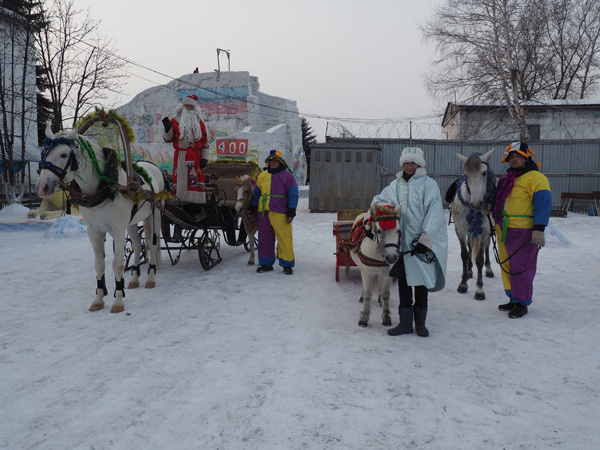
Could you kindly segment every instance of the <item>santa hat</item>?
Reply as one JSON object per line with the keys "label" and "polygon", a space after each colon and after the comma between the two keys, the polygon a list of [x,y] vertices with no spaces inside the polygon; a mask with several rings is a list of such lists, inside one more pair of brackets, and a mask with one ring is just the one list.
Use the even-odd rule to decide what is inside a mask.
{"label": "santa hat", "polygon": [[[529,161],[533,162],[533,158],[535,154],[530,148],[527,143],[523,142],[513,142],[504,150],[504,154],[503,158],[500,163],[508,162],[510,153],[515,152],[523,156]],[[539,163],[535,163],[538,167],[542,164]]]}
{"label": "santa hat", "polygon": [[421,167],[425,167],[426,163],[424,157],[423,150],[417,147],[407,147],[403,149],[402,154],[399,161],[402,168],[405,162],[413,162]]}
{"label": "santa hat", "polygon": [[196,102],[198,101],[198,97],[195,95],[189,95],[184,98],[182,102],[183,106],[188,105],[196,106]]}

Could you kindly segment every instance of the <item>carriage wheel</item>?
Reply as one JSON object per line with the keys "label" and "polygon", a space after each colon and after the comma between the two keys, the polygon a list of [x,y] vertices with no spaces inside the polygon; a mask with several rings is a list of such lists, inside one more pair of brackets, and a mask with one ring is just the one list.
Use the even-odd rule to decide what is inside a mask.
{"label": "carriage wheel", "polygon": [[204,232],[204,233],[198,244],[198,250],[200,263],[204,270],[209,270],[222,261],[219,250],[220,246],[219,237],[217,233],[212,230],[209,230]]}
{"label": "carriage wheel", "polygon": [[[130,261],[133,264],[132,258],[134,253],[131,239],[127,233],[126,235],[123,255],[124,263],[124,271],[126,272],[132,269],[133,265],[130,265]],[[143,226],[138,226],[138,232],[140,236],[141,242],[141,246],[140,265],[147,263],[146,244],[143,233],[145,232]],[[114,252],[114,241],[113,243],[113,254]]]}

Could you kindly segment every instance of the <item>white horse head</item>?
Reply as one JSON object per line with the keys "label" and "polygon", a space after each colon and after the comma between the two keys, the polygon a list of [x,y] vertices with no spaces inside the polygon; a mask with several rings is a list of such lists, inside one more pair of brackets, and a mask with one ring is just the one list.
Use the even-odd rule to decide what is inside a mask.
{"label": "white horse head", "polygon": [[479,155],[474,153],[467,157],[457,153],[458,158],[463,162],[464,168],[463,173],[465,182],[461,186],[462,190],[461,195],[466,203],[467,201],[473,209],[480,211],[485,208],[487,204],[486,197],[490,189],[490,183],[494,182],[491,171],[488,164],[494,150],[494,148],[483,155]]}
{"label": "white horse head", "polygon": [[71,182],[78,167],[78,156],[75,150],[76,148],[75,139],[77,136],[77,129],[58,132],[55,136],[48,123],[46,130],[45,148],[42,152],[39,172],[40,176],[36,184],[36,191],[40,197],[51,197],[60,182]]}
{"label": "white horse head", "polygon": [[236,203],[234,208],[239,215],[243,207],[247,207],[252,198],[253,194],[253,184],[252,186],[253,178],[249,175],[243,175],[240,177],[235,176],[237,187],[238,185]]}
{"label": "white horse head", "polygon": [[370,230],[373,235],[373,239],[377,245],[378,251],[388,264],[394,264],[398,258],[398,254],[400,235],[399,218],[400,220],[400,206],[384,205],[374,205],[369,208],[367,217],[365,219],[365,229]]}

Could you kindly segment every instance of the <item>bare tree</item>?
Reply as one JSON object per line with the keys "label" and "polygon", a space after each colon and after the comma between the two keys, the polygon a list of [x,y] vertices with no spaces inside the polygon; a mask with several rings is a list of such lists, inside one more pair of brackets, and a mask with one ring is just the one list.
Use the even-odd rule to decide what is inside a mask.
{"label": "bare tree", "polygon": [[433,17],[422,28],[424,37],[435,44],[439,57],[434,61],[432,73],[425,78],[430,91],[436,98],[463,102],[505,105],[522,139],[528,139],[527,124],[521,106],[522,101],[575,98],[583,98],[597,89],[600,75],[600,3],[596,0],[447,0],[445,4],[435,10]]}
{"label": "bare tree", "polygon": [[51,24],[38,35],[38,55],[40,63],[46,70],[50,86],[48,90],[54,113],[53,128],[60,129],[64,126],[74,126],[79,119],[97,107],[106,107],[102,103],[110,92],[120,92],[122,84],[127,75],[119,70],[127,63],[117,56],[111,40],[101,36],[99,32],[99,22],[90,18],[89,11],[83,12],[75,9],[75,0],[53,0],[45,15]]}

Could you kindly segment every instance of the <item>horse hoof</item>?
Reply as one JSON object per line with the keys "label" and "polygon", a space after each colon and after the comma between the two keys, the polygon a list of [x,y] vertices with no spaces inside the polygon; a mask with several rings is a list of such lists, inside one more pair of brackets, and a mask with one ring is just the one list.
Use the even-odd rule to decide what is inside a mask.
{"label": "horse hoof", "polygon": [[157,283],[153,282],[147,281],[145,287],[146,289],[150,289],[155,288],[156,284]]}
{"label": "horse hoof", "polygon": [[246,264],[250,265],[254,265],[254,261],[248,261],[248,263]]}
{"label": "horse hoof", "polygon": [[468,288],[467,286],[459,285],[458,289],[457,287],[457,292],[463,294],[468,292]]}
{"label": "horse hoof", "polygon": [[361,320],[359,322],[359,326],[365,328],[368,326],[368,322]]}
{"label": "horse hoof", "polygon": [[104,307],[104,305],[102,305],[92,304],[90,308],[89,307],[89,311],[93,312],[102,310]]}
{"label": "horse hoof", "polygon": [[474,297],[475,299],[480,301],[485,299],[485,293],[476,293]]}
{"label": "horse hoof", "polygon": [[392,325],[391,318],[387,318],[383,320],[382,325],[387,327]]}
{"label": "horse hoof", "polygon": [[130,282],[127,287],[127,289],[134,289],[139,287],[139,282],[135,282],[131,281]]}
{"label": "horse hoof", "polygon": [[494,278],[494,273],[491,271],[486,271],[485,276],[488,278]]}
{"label": "horse hoof", "polygon": [[119,313],[124,311],[124,306],[113,306],[111,309],[111,313]]}

